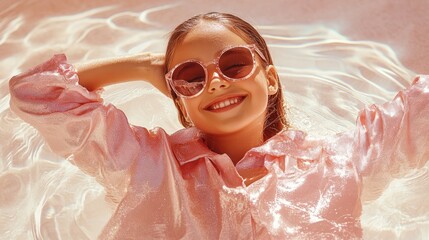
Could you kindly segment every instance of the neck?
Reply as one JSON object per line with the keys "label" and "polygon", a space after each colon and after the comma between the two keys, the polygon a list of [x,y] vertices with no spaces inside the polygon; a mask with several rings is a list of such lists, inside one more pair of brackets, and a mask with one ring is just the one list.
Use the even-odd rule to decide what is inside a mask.
{"label": "neck", "polygon": [[205,135],[205,139],[209,148],[213,151],[221,154],[224,153],[228,155],[231,159],[235,165],[242,159],[246,152],[247,152],[252,148],[259,146],[264,142],[263,131],[263,124],[256,124],[253,126],[249,126],[244,129],[237,132],[221,135]]}

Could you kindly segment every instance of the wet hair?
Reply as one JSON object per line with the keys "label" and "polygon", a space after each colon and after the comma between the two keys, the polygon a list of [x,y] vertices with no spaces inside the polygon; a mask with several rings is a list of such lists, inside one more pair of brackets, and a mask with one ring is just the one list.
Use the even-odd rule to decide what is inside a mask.
{"label": "wet hair", "polygon": [[[176,47],[185,37],[190,32],[198,25],[203,22],[214,22],[223,25],[235,33],[250,44],[255,44],[258,49],[264,54],[268,65],[273,65],[272,59],[265,41],[255,28],[250,24],[236,16],[230,14],[214,12],[197,15],[187,20],[175,28],[171,33],[168,43],[165,56],[165,73],[167,73],[170,68],[170,63]],[[264,138],[265,140],[273,136],[282,130],[289,128],[289,124],[285,116],[285,105],[281,86],[278,75],[276,73],[276,79],[279,86],[277,93],[269,96],[267,108],[267,112],[264,129]],[[183,126],[187,128],[192,126],[192,123],[186,119],[181,110],[178,101],[178,96],[170,89],[170,93],[179,112],[179,119]]]}

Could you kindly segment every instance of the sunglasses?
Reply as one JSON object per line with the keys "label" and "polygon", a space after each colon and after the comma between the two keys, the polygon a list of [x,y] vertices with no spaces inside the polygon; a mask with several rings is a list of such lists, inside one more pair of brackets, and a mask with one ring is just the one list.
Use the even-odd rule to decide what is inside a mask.
{"label": "sunglasses", "polygon": [[165,75],[165,77],[169,83],[169,85],[178,96],[185,98],[195,97],[202,93],[208,82],[208,75],[207,66],[214,64],[218,73],[225,79],[232,82],[244,80],[251,76],[254,72],[256,68],[256,61],[254,53],[255,51],[266,63],[267,61],[261,51],[257,48],[255,44],[250,45],[242,45],[229,47],[223,50],[217,58],[210,62],[206,63],[192,59],[176,65]]}

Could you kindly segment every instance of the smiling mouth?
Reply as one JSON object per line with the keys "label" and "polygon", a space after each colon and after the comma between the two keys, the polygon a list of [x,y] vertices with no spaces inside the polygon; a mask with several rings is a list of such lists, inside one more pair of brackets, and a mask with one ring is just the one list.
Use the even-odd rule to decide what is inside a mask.
{"label": "smiling mouth", "polygon": [[245,96],[236,96],[238,97],[233,97],[220,101],[214,103],[207,107],[206,110],[217,112],[225,111],[230,109],[233,108],[241,103],[245,98]]}

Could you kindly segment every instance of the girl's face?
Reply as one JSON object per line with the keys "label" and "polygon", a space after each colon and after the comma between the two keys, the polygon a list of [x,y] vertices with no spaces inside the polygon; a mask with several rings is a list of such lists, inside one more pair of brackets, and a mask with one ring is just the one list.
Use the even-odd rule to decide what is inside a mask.
{"label": "girl's face", "polygon": [[[225,135],[235,133],[245,128],[254,127],[263,128],[264,124],[269,94],[274,94],[269,86],[273,86],[277,87],[276,79],[272,77],[274,69],[272,66],[266,67],[261,58],[255,52],[256,62],[256,68],[254,72],[248,79],[235,82],[231,82],[225,79],[218,73],[215,64],[207,66],[207,84],[202,93],[195,97],[191,98],[179,98],[179,104],[185,117],[188,117],[195,127],[207,134],[214,135]],[[249,44],[239,36],[227,28],[220,24],[208,22],[203,22],[186,35],[182,42],[177,45],[171,60],[170,66],[174,67],[175,65],[191,59],[196,59],[204,63],[209,62],[218,57],[221,52],[226,48],[232,46]]]}

